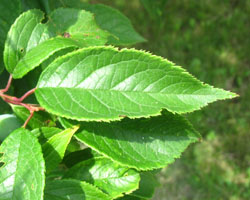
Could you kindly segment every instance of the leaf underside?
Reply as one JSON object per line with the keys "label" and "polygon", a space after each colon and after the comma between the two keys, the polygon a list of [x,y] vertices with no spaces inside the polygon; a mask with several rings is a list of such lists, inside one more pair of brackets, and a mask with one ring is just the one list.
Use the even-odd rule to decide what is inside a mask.
{"label": "leaf underside", "polygon": [[211,102],[222,99],[231,98],[235,96],[235,94],[204,84],[189,74],[183,69],[177,66],[165,59],[141,51],[124,49],[120,51],[112,47],[88,47],[68,54],[54,61],[41,75],[37,86],[36,96],[42,107],[54,114],[64,117],[83,121],[98,120],[108,121],[117,120],[126,116],[133,118],[146,117],[159,115],[162,109],[166,109],[171,112],[176,113],[182,113],[191,112],[197,110]]}

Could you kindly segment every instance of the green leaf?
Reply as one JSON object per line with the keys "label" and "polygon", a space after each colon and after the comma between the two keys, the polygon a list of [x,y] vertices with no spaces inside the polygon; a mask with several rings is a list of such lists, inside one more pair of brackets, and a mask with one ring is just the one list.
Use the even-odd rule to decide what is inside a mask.
{"label": "green leaf", "polygon": [[77,130],[80,127],[75,126],[75,127],[67,129],[61,132],[50,137],[48,141],[42,145],[43,152],[46,166],[46,170],[47,172],[52,170],[61,162],[63,158],[67,147],[73,135]]}
{"label": "green leaf", "polygon": [[161,116],[149,118],[134,119],[134,120],[126,118],[119,122],[113,122],[109,123],[103,122],[82,122],[80,132],[74,135],[77,139],[101,154],[108,157],[117,162],[123,165],[135,168],[141,170],[151,170],[157,168],[161,168],[173,162],[177,158],[179,158],[182,152],[187,148],[189,144],[193,143],[199,140],[200,136],[199,135],[185,118],[179,115],[166,112]]}
{"label": "green leaf", "polygon": [[53,180],[55,181],[50,181],[46,182],[45,195],[45,199],[48,200],[66,200],[64,199],[71,200],[111,200],[108,196],[92,185],[88,184],[90,183],[81,182],[77,180]]}
{"label": "green leaf", "polygon": [[41,127],[43,128],[38,128],[31,131],[33,135],[37,137],[39,141],[40,144],[44,144],[45,143],[53,136],[63,131],[64,130],[54,127]]}
{"label": "green leaf", "polygon": [[236,96],[235,94],[204,84],[196,79],[180,67],[176,66],[167,60],[141,51],[124,49],[120,51],[111,47],[88,47],[68,54],[54,61],[42,74],[39,79],[36,92],[36,96],[41,106],[53,114],[68,118],[79,120],[105,120],[103,121],[117,120],[126,116],[131,118],[148,117],[154,115],[159,115],[161,110],[165,108],[169,111],[176,113],[185,113],[197,110],[211,102],[221,99],[231,98]]}
{"label": "green leaf", "polygon": [[3,55],[2,55],[4,48],[4,43],[6,39],[7,34],[12,24],[19,15],[21,12],[21,5],[20,0],[10,0],[12,1],[6,0],[1,0],[0,7],[0,74],[1,74],[4,68],[3,59]]}
{"label": "green leaf", "polygon": [[72,47],[77,47],[81,46],[81,44],[71,38],[57,37],[45,41],[29,51],[18,63],[13,72],[13,78],[18,79],[16,78],[21,78],[25,75],[30,71],[37,67],[43,62],[56,52],[65,49]]}
{"label": "green leaf", "polygon": [[[33,129],[39,128],[45,126],[51,125],[55,125],[55,122],[53,122],[52,118],[48,113],[44,112],[35,112],[33,116],[29,122],[28,125],[28,127],[31,127]],[[16,116],[25,122],[29,116],[30,114],[30,113],[25,107],[11,104],[12,109]]]}
{"label": "green leaf", "polygon": [[0,115],[0,142],[5,140],[4,139],[8,136],[8,135],[16,129],[21,127],[23,124],[15,115],[9,114],[2,114],[4,115]]}
{"label": "green leaf", "polygon": [[18,17],[13,25],[12,25],[7,37],[5,44],[4,55],[4,62],[7,70],[11,73],[13,72],[19,60],[31,49],[40,43],[49,38],[49,34],[45,25],[40,23],[44,17],[44,13],[39,10],[33,9],[35,10],[30,10],[24,13]]}
{"label": "green leaf", "polygon": [[49,32],[53,34],[53,36],[61,35],[65,35],[74,39],[81,43],[89,45],[102,45],[106,44],[109,33],[100,29],[96,23],[93,14],[84,10],[75,9],[71,8],[61,8],[54,10],[49,16],[48,26]]}
{"label": "green leaf", "polygon": [[123,193],[130,193],[138,188],[140,179],[139,173],[133,169],[130,169],[126,167],[121,166],[118,164],[106,158],[93,158],[95,159],[90,159],[86,161],[81,162],[74,166],[66,173],[65,178],[72,178],[88,182],[96,186],[113,198],[117,198],[118,197],[123,196]]}
{"label": "green leaf", "polygon": [[[106,30],[112,34],[113,36],[109,37],[109,43],[115,45],[130,45],[146,41],[144,38],[135,31],[129,19],[118,10],[101,4],[91,4],[80,2],[76,5],[83,9],[87,10],[95,14],[96,21],[99,26],[104,30]],[[66,1],[63,2],[64,6],[72,7],[72,3],[67,1]]]}
{"label": "green leaf", "polygon": [[17,199],[28,200],[34,199],[35,200],[43,200],[43,192],[45,184],[45,166],[43,158],[42,151],[41,147],[36,138],[28,131],[22,128],[20,128],[11,133],[8,138],[4,141],[0,147],[0,151],[4,155],[0,158],[0,162],[4,164],[0,169],[0,199],[17,200]]}
{"label": "green leaf", "polygon": [[141,178],[139,186],[139,189],[135,191],[130,195],[134,196],[139,197],[147,199],[151,199],[153,197],[155,190],[155,188],[159,186],[159,184],[155,176],[150,172],[142,172],[140,175]]}

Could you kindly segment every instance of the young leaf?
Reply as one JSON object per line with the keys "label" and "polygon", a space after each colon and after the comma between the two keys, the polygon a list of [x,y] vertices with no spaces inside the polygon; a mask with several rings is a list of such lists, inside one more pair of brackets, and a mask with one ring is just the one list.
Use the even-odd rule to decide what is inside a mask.
{"label": "young leaf", "polygon": [[3,155],[0,159],[0,163],[3,163],[3,165],[0,169],[0,199],[8,199],[14,200],[19,199],[28,200],[32,199],[41,200],[43,199],[43,193],[45,182],[45,166],[43,158],[42,151],[41,147],[36,138],[28,131],[22,128],[20,128],[11,133],[8,138],[4,141],[0,147],[0,153],[3,153]]}
{"label": "young leaf", "polygon": [[48,141],[42,145],[43,152],[46,166],[46,171],[50,171],[54,169],[62,160],[67,147],[73,135],[77,130],[80,127],[75,126],[75,127],[67,129],[61,132],[50,137]]}
{"label": "young leaf", "polygon": [[48,200],[65,200],[66,198],[70,200],[111,200],[111,198],[109,197],[101,191],[92,185],[88,184],[90,183],[83,182],[76,180],[56,180],[52,181],[48,181],[46,182],[45,195],[45,199]]}
{"label": "young leaf", "polygon": [[[90,4],[81,2],[77,5],[81,8],[89,11],[95,14],[96,21],[99,26],[104,30],[106,30],[112,34],[114,35],[109,37],[108,43],[115,45],[130,45],[146,41],[144,38],[135,31],[129,19],[118,10],[101,4]],[[64,5],[67,6],[71,6],[71,2],[65,2]]]}
{"label": "young leaf", "polygon": [[134,119],[134,120],[126,118],[119,122],[103,123],[105,122],[81,122],[81,131],[75,135],[76,139],[77,139],[100,153],[123,165],[135,168],[141,170],[151,170],[157,168],[161,168],[173,162],[175,158],[179,158],[182,152],[186,149],[188,145],[199,140],[199,135],[185,118],[179,115],[166,112],[161,116],[149,118]]}
{"label": "young leaf", "polygon": [[25,75],[30,71],[37,67],[44,61],[47,59],[56,52],[65,49],[72,47],[79,47],[83,44],[81,44],[74,40],[70,38],[66,38],[62,37],[58,37],[49,39],[38,45],[34,48],[32,49],[19,61],[12,74],[15,79],[21,78]]}
{"label": "young leaf", "polygon": [[0,115],[0,142],[5,140],[4,139],[8,136],[8,135],[16,129],[21,127],[23,124],[15,115],[9,114],[2,114],[4,115]]}
{"label": "young leaf", "polygon": [[4,55],[4,62],[7,69],[9,73],[13,72],[19,60],[31,49],[38,44],[45,40],[49,39],[49,34],[45,25],[40,23],[44,19],[44,15],[42,11],[34,9],[35,10],[30,10],[24,13],[17,18],[15,22],[11,27],[8,34],[5,44]]}
{"label": "young leaf", "polygon": [[126,167],[123,167],[107,158],[94,158],[81,162],[74,166],[66,173],[65,178],[72,178],[88,182],[96,186],[113,198],[117,198],[118,197],[123,196],[123,193],[130,193],[138,188],[140,179],[139,173],[133,169],[130,169]]}
{"label": "young leaf", "polygon": [[197,110],[211,102],[221,99],[231,98],[236,96],[235,94],[219,89],[214,88],[199,81],[189,74],[183,69],[166,60],[142,51],[124,49],[120,51],[111,47],[89,47],[66,55],[54,61],[42,74],[39,79],[36,92],[36,96],[41,106],[51,113],[68,118],[87,121],[92,120],[105,120],[103,121],[117,120],[125,116],[132,118],[147,117],[154,115],[159,115],[163,108],[175,113],[185,113]]}

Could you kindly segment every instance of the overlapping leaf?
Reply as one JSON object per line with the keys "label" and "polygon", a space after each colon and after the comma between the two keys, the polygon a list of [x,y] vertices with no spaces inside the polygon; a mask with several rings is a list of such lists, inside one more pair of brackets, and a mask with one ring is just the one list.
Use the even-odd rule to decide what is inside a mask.
{"label": "overlapping leaf", "polygon": [[[33,116],[29,122],[28,125],[29,128],[30,126],[33,130],[34,129],[42,127],[49,125],[55,125],[55,122],[53,122],[52,118],[48,113],[44,112],[35,112]],[[11,105],[12,109],[16,116],[22,120],[23,122],[24,123],[30,115],[30,113],[25,107],[17,105]]]}
{"label": "overlapping leaf", "polygon": [[44,14],[42,11],[34,9],[35,10],[30,10],[24,13],[18,17],[13,25],[12,25],[7,37],[5,44],[4,55],[4,61],[6,69],[11,73],[13,72],[19,60],[32,48],[45,40],[49,38],[49,34],[45,25],[40,23],[44,19]]}
{"label": "overlapping leaf", "polygon": [[2,114],[4,115],[0,115],[0,141],[3,141],[10,133],[16,129],[21,127],[23,124],[15,115],[9,114]]}
{"label": "overlapping leaf", "polygon": [[44,13],[38,10],[30,10],[24,13],[16,19],[10,30],[5,44],[4,59],[5,64],[8,71],[13,74],[13,78],[21,78],[30,71],[39,65],[55,53],[63,49],[75,47],[84,47],[92,45],[103,45],[107,42],[108,32],[101,30],[96,24],[93,14],[84,10],[64,8],[60,8],[52,12],[48,17],[48,21],[46,24],[42,24]]}
{"label": "overlapping leaf", "polygon": [[94,149],[100,153],[123,165],[135,168],[141,170],[147,170],[164,167],[168,164],[173,162],[175,158],[179,158],[182,152],[186,149],[188,145],[199,140],[199,135],[185,119],[181,116],[167,112],[161,116],[149,118],[144,118],[131,120],[126,118],[119,122],[114,122],[108,123],[102,122],[81,122],[81,131],[74,136],[80,141]]}
{"label": "overlapping leaf", "polygon": [[17,200],[15,199],[29,200],[34,199],[39,200],[43,200],[43,193],[45,182],[45,166],[43,158],[42,151],[41,147],[36,138],[28,131],[22,128],[20,128],[10,134],[8,138],[2,143],[0,147],[0,151],[3,155],[0,159],[0,163],[4,165],[0,169],[0,199]]}
{"label": "overlapping leaf", "polygon": [[153,197],[155,190],[155,188],[159,186],[160,185],[157,180],[155,176],[152,172],[148,171],[150,172],[141,172],[140,176],[141,176],[140,184],[139,185],[139,189],[135,191],[130,195],[138,197],[145,199],[151,199]]}
{"label": "overlapping leaf", "polygon": [[41,75],[37,86],[36,95],[39,102],[45,109],[54,114],[73,119],[80,120],[103,120],[107,121],[120,119],[125,116],[132,118],[145,117],[155,115],[159,115],[163,108],[175,113],[183,113],[197,110],[211,102],[236,96],[235,94],[204,84],[193,77],[180,67],[176,66],[167,60],[141,51],[124,49],[120,51],[111,47],[89,47],[66,55],[52,63]]}
{"label": "overlapping leaf", "polygon": [[80,127],[74,127],[65,130],[61,132],[56,134],[49,138],[47,142],[42,145],[43,152],[46,165],[46,170],[49,171],[53,170],[62,160],[65,153],[67,147],[73,135],[77,130]]}
{"label": "overlapping leaf", "polygon": [[56,180],[52,181],[48,181],[46,182],[45,195],[45,199],[48,200],[65,200],[65,197],[70,200],[111,200],[111,198],[109,197],[101,191],[92,185],[88,184],[90,183],[83,182],[76,180]]}
{"label": "overlapping leaf", "polygon": [[60,51],[61,50],[73,47],[77,48],[83,45],[74,40],[70,38],[59,37],[55,37],[45,41],[39,45],[30,50],[18,63],[13,72],[13,78],[21,78],[30,71],[41,64],[41,63],[47,59],[56,52]]}
{"label": "overlapping leaf", "polygon": [[12,1],[6,0],[1,0],[0,3],[0,75],[4,68],[3,60],[3,56],[4,44],[8,31],[12,24],[19,15],[21,12],[21,4],[20,0],[10,0]]}
{"label": "overlapping leaf", "polygon": [[118,10],[115,9],[101,4],[93,4],[81,3],[81,8],[85,9],[95,14],[98,25],[104,30],[106,30],[110,32],[110,33],[114,35],[109,37],[109,43],[115,45],[131,45],[136,43],[145,42],[146,40],[139,34],[135,31],[129,19]]}
{"label": "overlapping leaf", "polygon": [[130,168],[120,166],[120,165],[106,158],[97,158],[93,159],[90,159],[86,161],[79,163],[70,169],[65,176],[67,178],[72,178],[88,182],[93,184],[99,188],[113,198],[116,198],[123,195],[123,193],[130,193],[135,190],[139,187],[140,176],[138,172],[133,169],[128,169]]}

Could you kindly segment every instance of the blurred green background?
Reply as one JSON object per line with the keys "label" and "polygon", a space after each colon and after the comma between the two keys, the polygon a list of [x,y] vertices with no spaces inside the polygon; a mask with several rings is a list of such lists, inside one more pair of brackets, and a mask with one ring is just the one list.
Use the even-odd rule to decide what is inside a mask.
{"label": "blurred green background", "polygon": [[118,9],[130,18],[136,30],[149,41],[135,47],[146,50],[166,58],[185,68],[199,79],[214,86],[223,88],[238,93],[240,97],[232,100],[222,101],[212,104],[200,111],[186,115],[203,137],[201,142],[193,145],[173,164],[162,170],[158,178],[163,186],[157,189],[154,200],[239,200],[250,199],[250,98],[250,0],[129,0],[96,0],[91,2],[103,3],[114,7]]}

